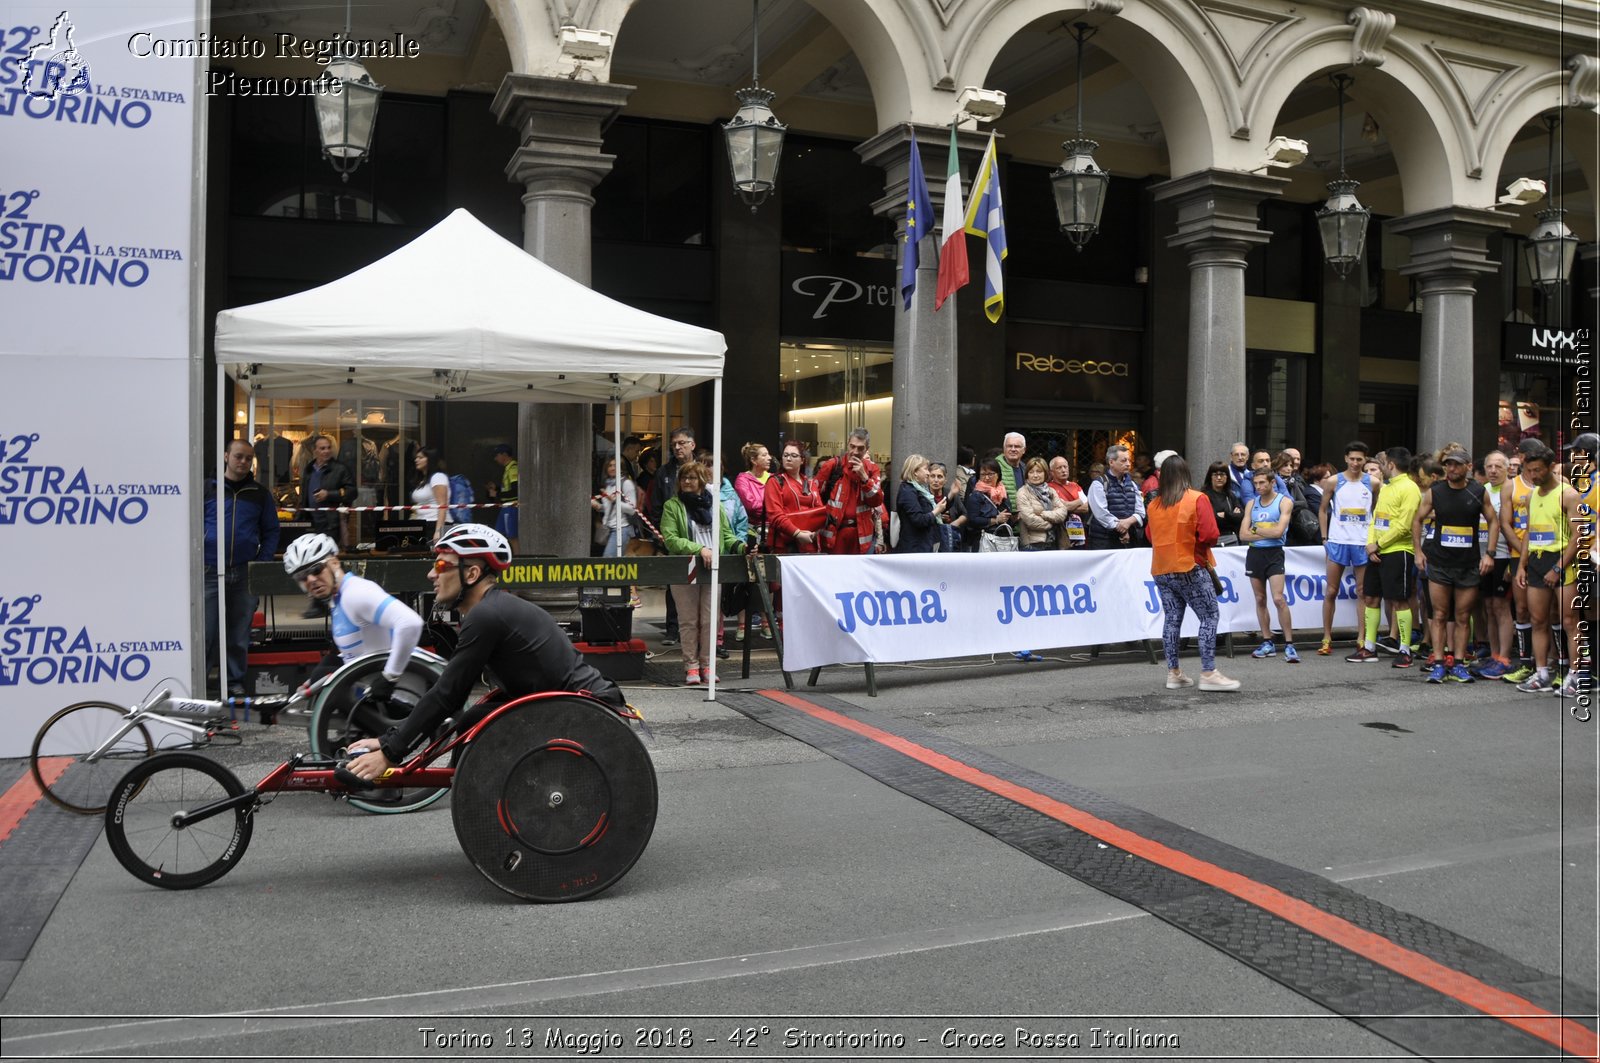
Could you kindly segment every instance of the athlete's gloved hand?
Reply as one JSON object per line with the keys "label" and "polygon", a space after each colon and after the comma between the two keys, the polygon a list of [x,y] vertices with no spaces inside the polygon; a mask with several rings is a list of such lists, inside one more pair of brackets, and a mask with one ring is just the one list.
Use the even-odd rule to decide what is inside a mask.
{"label": "athlete's gloved hand", "polygon": [[294,691],[294,696],[299,699],[309,699],[311,695],[311,685],[310,681],[305,681]]}
{"label": "athlete's gloved hand", "polygon": [[393,693],[395,689],[395,681],[380,673],[369,682],[367,696],[376,700],[387,700]]}

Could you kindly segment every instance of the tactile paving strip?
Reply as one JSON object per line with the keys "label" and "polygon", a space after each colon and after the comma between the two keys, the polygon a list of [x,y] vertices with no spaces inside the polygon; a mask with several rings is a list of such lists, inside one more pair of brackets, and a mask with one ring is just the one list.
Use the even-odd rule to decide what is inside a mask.
{"label": "tactile paving strip", "polygon": [[[74,874],[100,834],[103,821],[101,816],[77,816],[55,807],[40,797],[0,845],[0,896],[3,900],[4,914],[0,919],[0,997],[3,997]],[[27,772],[27,762],[19,759],[7,765],[18,770],[0,772],[1,793]]]}
{"label": "tactile paving strip", "polygon": [[[1415,1053],[1445,1056],[1552,1055],[1554,1038],[1594,1044],[1596,995],[1412,915],[1400,912],[1319,876],[1253,854],[1097,794],[1029,770],[906,723],[825,695],[728,692],[722,698],[729,707],[849,764],[883,783],[957,817],[1047,864],[1176,926],[1307,997]],[[1234,894],[1104,841],[1039,810],[891,748],[897,738],[1041,797],[1062,803],[1131,833],[1315,908],[1361,935],[1373,935],[1441,968],[1427,985]],[[1452,997],[1458,981],[1469,998],[1474,990],[1499,991],[1574,1022],[1492,1018]],[[859,723],[891,737],[870,737],[804,711],[802,703]]]}

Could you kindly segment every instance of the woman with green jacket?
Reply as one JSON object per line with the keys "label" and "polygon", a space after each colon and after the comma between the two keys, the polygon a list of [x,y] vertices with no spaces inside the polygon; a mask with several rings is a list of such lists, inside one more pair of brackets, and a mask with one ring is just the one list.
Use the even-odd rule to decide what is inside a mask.
{"label": "woman with green jacket", "polygon": [[699,564],[695,582],[670,586],[678,612],[681,647],[688,685],[700,685],[703,673],[708,675],[718,625],[712,615],[712,585],[709,577],[714,545],[725,554],[737,553],[740,544],[734,536],[719,500],[707,487],[707,472],[699,463],[687,462],[677,470],[677,493],[666,501],[662,511],[660,530],[669,555],[698,556]]}

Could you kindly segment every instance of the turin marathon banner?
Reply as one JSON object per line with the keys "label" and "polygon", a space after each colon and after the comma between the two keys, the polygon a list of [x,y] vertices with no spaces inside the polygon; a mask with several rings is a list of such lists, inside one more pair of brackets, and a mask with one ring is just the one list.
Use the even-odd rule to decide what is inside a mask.
{"label": "turin marathon banner", "polygon": [[191,645],[191,555],[203,538],[192,518],[191,445],[205,429],[191,405],[192,270],[197,169],[196,112],[197,59],[138,57],[127,46],[133,35],[154,30],[164,39],[196,36],[196,0],[22,0],[0,8],[0,451],[0,536],[8,561],[0,570],[0,758],[26,755],[38,726],[56,709],[86,699],[137,701],[164,677],[186,690],[195,645]]}
{"label": "turin marathon banner", "polygon": [[[1160,638],[1164,618],[1150,569],[1150,550],[1056,551],[948,555],[931,554],[848,557],[788,556],[781,557],[784,610],[784,667],[792,672],[838,663],[915,661],[1026,649],[1041,650]],[[1313,646],[1320,638],[1323,601],[1328,592],[1325,553],[1322,547],[1287,547],[1285,589],[1300,642]],[[1219,632],[1243,632],[1257,629],[1254,599],[1244,568],[1246,547],[1214,550],[1223,590],[1219,598]],[[1350,629],[1357,623],[1359,599],[1354,575],[1347,571],[1336,593],[1335,625]],[[1199,623],[1189,611],[1181,632],[1195,636]],[[1277,621],[1269,595],[1269,614]]]}

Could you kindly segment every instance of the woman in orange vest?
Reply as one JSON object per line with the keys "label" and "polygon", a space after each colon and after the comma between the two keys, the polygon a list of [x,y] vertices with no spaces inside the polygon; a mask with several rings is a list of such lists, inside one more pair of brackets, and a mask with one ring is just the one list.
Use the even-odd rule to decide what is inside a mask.
{"label": "woman in orange vest", "polygon": [[1180,631],[1186,607],[1194,610],[1200,622],[1199,639],[1202,670],[1198,688],[1203,691],[1232,691],[1240,688],[1240,682],[1220,674],[1214,665],[1219,613],[1211,570],[1215,566],[1209,549],[1220,537],[1215,515],[1204,495],[1192,487],[1189,466],[1181,456],[1174,454],[1163,460],[1158,475],[1158,494],[1147,507],[1147,532],[1152,548],[1152,573],[1164,612],[1163,643],[1168,668],[1167,689],[1179,689],[1196,685],[1179,667]]}

